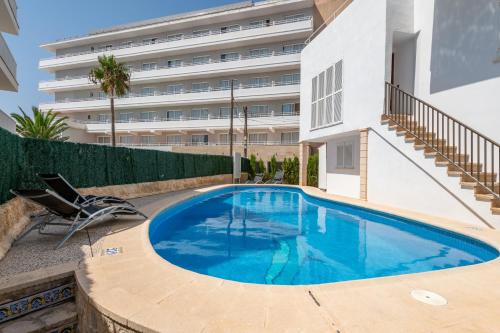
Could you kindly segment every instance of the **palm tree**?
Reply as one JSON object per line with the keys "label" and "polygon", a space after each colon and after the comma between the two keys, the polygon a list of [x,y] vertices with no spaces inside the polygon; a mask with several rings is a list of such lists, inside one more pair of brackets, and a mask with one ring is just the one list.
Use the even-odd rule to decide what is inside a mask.
{"label": "palm tree", "polygon": [[99,66],[92,69],[89,74],[89,80],[95,84],[100,84],[101,89],[110,99],[111,122],[112,142],[113,148],[116,144],[115,131],[115,123],[114,100],[117,97],[121,97],[127,94],[129,90],[130,75],[128,70],[124,64],[117,62],[113,55],[109,56],[104,55],[98,57]]}
{"label": "palm tree", "polygon": [[67,117],[59,117],[59,113],[51,111],[43,112],[33,105],[32,109],[33,115],[33,119],[31,118],[19,107],[22,115],[14,113],[10,114],[16,121],[16,130],[21,136],[29,138],[43,139],[60,141],[64,141],[68,140],[68,137],[62,137],[63,133],[69,128],[66,123]]}

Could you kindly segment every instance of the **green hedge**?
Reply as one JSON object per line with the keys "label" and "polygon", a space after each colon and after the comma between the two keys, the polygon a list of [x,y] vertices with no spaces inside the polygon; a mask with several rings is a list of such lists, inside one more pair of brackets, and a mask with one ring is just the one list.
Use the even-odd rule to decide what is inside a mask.
{"label": "green hedge", "polygon": [[73,185],[80,188],[98,186],[114,185],[188,178],[232,173],[232,158],[225,156],[186,154],[158,151],[94,145],[21,138],[0,128],[0,204],[12,198],[8,189],[17,188],[45,188],[35,175],[38,173],[60,173]]}
{"label": "green hedge", "polygon": [[243,157],[241,159],[241,172],[245,172],[250,174],[252,173],[252,169],[250,163],[250,159]]}

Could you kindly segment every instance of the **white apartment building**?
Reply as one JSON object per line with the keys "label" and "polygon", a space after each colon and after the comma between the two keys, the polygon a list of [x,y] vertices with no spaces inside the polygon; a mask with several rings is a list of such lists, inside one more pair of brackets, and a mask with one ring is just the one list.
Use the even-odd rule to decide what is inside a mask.
{"label": "white apartment building", "polygon": [[248,134],[249,152],[268,160],[274,153],[280,158],[298,153],[300,99],[300,53],[306,40],[314,31],[313,0],[268,0],[255,3],[248,1],[231,5],[139,22],[94,32],[84,36],[70,38],[41,45],[55,54],[52,58],[40,60],[39,68],[54,74],[54,80],[39,82],[39,89],[54,96],[54,101],[39,105],[42,110],[52,109],[70,118],[70,140],[87,143],[110,144],[110,124],[109,101],[88,79],[89,70],[97,64],[98,55],[112,54],[131,70],[131,92],[126,96],[116,100],[117,142],[122,145],[188,152],[227,154],[229,150],[230,87],[233,79],[235,104],[234,111],[234,133],[235,151],[243,151],[244,118],[243,107],[248,107]]}
{"label": "white apartment building", "polygon": [[0,0],[0,90],[13,91],[18,91],[18,83],[16,77],[16,62],[6,42],[2,36],[2,32],[8,33],[16,35],[19,33],[19,27],[17,19],[17,6],[15,0]]}
{"label": "white apartment building", "polygon": [[496,0],[353,0],[343,12],[332,17],[331,23],[304,48],[301,55],[301,104],[300,127],[301,155],[301,183],[305,182],[305,167],[310,146],[319,149],[319,186],[330,193],[453,219],[486,227],[500,227],[500,184],[500,108],[500,3]]}

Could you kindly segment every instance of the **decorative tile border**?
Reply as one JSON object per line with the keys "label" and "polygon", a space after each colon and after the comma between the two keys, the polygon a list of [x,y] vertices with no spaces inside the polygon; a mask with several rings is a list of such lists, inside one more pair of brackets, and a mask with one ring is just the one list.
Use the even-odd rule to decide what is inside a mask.
{"label": "decorative tile border", "polygon": [[[75,283],[70,283],[45,291],[26,297],[7,303],[0,305],[0,323],[8,321],[29,313],[60,303],[74,297],[75,293]],[[64,331],[66,333],[73,331]]]}
{"label": "decorative tile border", "polygon": [[55,329],[51,330],[48,332],[46,333],[76,333],[77,331],[77,322],[72,322],[74,323],[67,324]]}

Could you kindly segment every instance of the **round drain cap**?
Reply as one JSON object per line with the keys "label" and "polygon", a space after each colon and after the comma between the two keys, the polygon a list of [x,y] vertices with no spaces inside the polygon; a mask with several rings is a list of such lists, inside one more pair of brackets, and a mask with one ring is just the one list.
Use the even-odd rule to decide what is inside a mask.
{"label": "round drain cap", "polygon": [[425,290],[414,290],[411,292],[411,296],[415,299],[426,304],[437,306],[442,306],[447,304],[447,300],[445,298],[438,294]]}

